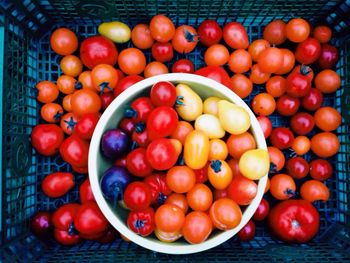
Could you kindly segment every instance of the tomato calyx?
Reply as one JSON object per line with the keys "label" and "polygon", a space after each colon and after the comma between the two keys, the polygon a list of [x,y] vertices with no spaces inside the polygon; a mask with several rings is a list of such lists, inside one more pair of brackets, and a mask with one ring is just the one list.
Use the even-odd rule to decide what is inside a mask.
{"label": "tomato calyx", "polygon": [[135,129],[136,133],[141,133],[145,130],[146,126],[147,125],[143,122],[139,122],[141,123],[137,123],[135,126]]}
{"label": "tomato calyx", "polygon": [[61,112],[57,111],[53,118],[54,118],[55,121],[59,121],[63,115],[63,112]]}
{"label": "tomato calyx", "polygon": [[74,86],[75,89],[79,90],[83,88],[83,84],[79,81],[77,81]]}
{"label": "tomato calyx", "polygon": [[72,236],[75,235],[79,234],[79,233],[76,229],[74,225],[74,222],[72,222],[69,226],[68,230],[68,234]]}
{"label": "tomato calyx", "polygon": [[113,88],[112,89],[109,85],[109,82],[104,82],[100,83],[98,87],[99,87],[100,91],[99,90],[100,94],[103,94],[104,93],[104,89],[107,89],[112,92],[114,91]]}
{"label": "tomato calyx", "polygon": [[293,149],[289,148],[287,150],[288,154],[287,152],[289,158],[292,158],[297,157],[297,154]]}
{"label": "tomato calyx", "polygon": [[74,121],[73,117],[70,117],[69,121],[65,120],[64,121],[67,125],[67,129],[73,130],[75,126],[77,123],[78,122]]}
{"label": "tomato calyx", "polygon": [[213,160],[210,165],[212,169],[213,169],[215,173],[217,173],[221,171],[222,162],[219,160]]}
{"label": "tomato calyx", "polygon": [[175,107],[184,106],[185,105],[184,102],[184,97],[182,96],[177,96],[175,104]]}
{"label": "tomato calyx", "polygon": [[300,74],[304,75],[302,76],[307,76],[311,71],[308,66],[307,66],[303,64],[300,66]]}
{"label": "tomato calyx", "polygon": [[296,192],[289,188],[287,188],[284,193],[288,196],[291,197],[295,196],[296,194]]}
{"label": "tomato calyx", "polygon": [[131,150],[135,150],[135,149],[139,148],[139,144],[135,141],[132,141],[131,148]]}
{"label": "tomato calyx", "polygon": [[195,34],[193,34],[188,30],[184,27],[184,33],[185,39],[189,42],[199,42],[199,35]]}
{"label": "tomato calyx", "polygon": [[184,158],[182,154],[180,154],[176,163],[176,165],[180,166],[184,166],[185,164]]}
{"label": "tomato calyx", "polygon": [[124,113],[124,116],[127,118],[136,118],[138,115],[137,111],[132,108],[127,108]]}
{"label": "tomato calyx", "polygon": [[167,199],[167,196],[165,195],[161,192],[158,194],[157,201],[159,205],[160,205],[164,204]]}
{"label": "tomato calyx", "polygon": [[270,174],[275,174],[277,171],[277,165],[275,165],[275,164],[271,162],[270,164],[269,173]]}

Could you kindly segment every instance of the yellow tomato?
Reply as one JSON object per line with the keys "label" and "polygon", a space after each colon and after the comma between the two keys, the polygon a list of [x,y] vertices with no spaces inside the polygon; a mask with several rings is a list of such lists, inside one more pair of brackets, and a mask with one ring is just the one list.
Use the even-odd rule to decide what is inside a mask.
{"label": "yellow tomato", "polygon": [[224,137],[225,133],[225,130],[223,129],[219,120],[216,116],[209,114],[204,114],[199,116],[196,120],[194,125],[196,130],[199,130],[204,132],[209,138],[210,139],[220,138]]}
{"label": "yellow tomato", "polygon": [[209,114],[216,115],[218,114],[218,104],[217,104],[221,99],[217,97],[209,97],[204,101],[203,106],[203,111],[205,114]]}
{"label": "yellow tomato", "polygon": [[210,148],[209,155],[209,161],[217,159],[218,160],[225,160],[227,157],[228,153],[228,149],[227,145],[223,140],[219,139],[211,139],[209,143],[209,150]]}
{"label": "yellow tomato", "polygon": [[129,41],[131,37],[131,31],[128,25],[118,21],[113,21],[115,22],[105,22],[99,25],[98,30],[98,31],[101,35],[106,37],[116,43],[124,43]]}
{"label": "yellow tomato", "polygon": [[169,243],[173,242],[177,240],[182,236],[181,232],[174,232],[170,233],[162,231],[156,228],[154,231],[154,232],[156,236],[159,240],[164,242]]}
{"label": "yellow tomato", "polygon": [[203,103],[201,99],[198,94],[193,91],[188,85],[184,84],[178,84],[176,87],[176,93],[179,99],[181,104],[176,107],[177,112],[181,118],[187,121],[193,121],[202,114],[203,110]]}
{"label": "yellow tomato", "polygon": [[225,100],[220,100],[218,103],[218,113],[219,119],[223,128],[228,132],[232,134],[237,134],[235,135],[241,134],[245,132],[249,129],[251,122],[250,124],[250,119],[249,115],[245,109],[241,107],[229,102]]}
{"label": "yellow tomato", "polygon": [[213,160],[209,166],[208,169],[208,178],[210,182],[215,189],[222,190],[228,187],[232,180],[232,171],[230,167],[226,161],[222,160]]}
{"label": "yellow tomato", "polygon": [[270,165],[269,159],[269,155],[267,151],[263,149],[252,149],[254,150],[249,150],[244,153],[241,157],[239,161],[239,169],[243,176],[244,176],[249,179],[253,180],[257,180],[264,176],[268,173]]}
{"label": "yellow tomato", "polygon": [[189,167],[193,169],[198,169],[203,168],[206,164],[208,160],[209,152],[209,138],[201,131],[194,130],[188,134],[185,141],[184,150],[184,158],[185,164]]}

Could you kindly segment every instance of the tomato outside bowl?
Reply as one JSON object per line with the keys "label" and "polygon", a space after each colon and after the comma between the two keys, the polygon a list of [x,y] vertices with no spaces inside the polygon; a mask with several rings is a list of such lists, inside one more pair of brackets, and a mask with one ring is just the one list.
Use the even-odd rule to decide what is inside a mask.
{"label": "tomato outside bowl", "polygon": [[100,209],[109,222],[123,235],[133,242],[143,247],[153,251],[170,254],[187,254],[200,252],[210,249],[219,245],[231,238],[243,228],[251,218],[256,210],[263,196],[267,180],[267,174],[258,180],[258,191],[256,196],[250,204],[244,209],[240,224],[232,230],[224,231],[214,230],[207,240],[199,244],[190,244],[182,238],[172,243],[166,243],[159,240],[153,234],[147,237],[139,236],[127,227],[126,220],[128,215],[128,211],[119,206],[113,208],[113,204],[104,198],[100,186],[100,180],[105,170],[112,166],[113,162],[102,155],[100,143],[103,133],[110,129],[116,128],[123,117],[125,109],[130,105],[132,101],[141,96],[149,96],[150,89],[156,83],[160,81],[169,81],[175,84],[183,83],[189,85],[203,100],[208,97],[215,96],[230,101],[239,106],[243,107],[249,114],[251,121],[250,131],[256,140],[257,148],[267,150],[267,147],[263,132],[255,116],[247,104],[237,95],[225,86],[211,79],[193,74],[181,73],[172,73],[160,75],[145,79],[135,84],[119,95],[110,105],[102,115],[96,127],[90,144],[88,165],[89,171],[89,176],[93,193]]}

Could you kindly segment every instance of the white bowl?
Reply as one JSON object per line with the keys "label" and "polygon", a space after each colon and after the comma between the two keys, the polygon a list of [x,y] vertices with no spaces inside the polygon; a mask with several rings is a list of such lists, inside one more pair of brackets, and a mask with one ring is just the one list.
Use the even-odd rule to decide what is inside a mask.
{"label": "white bowl", "polygon": [[256,196],[251,203],[244,211],[240,224],[232,230],[226,231],[214,231],[205,242],[198,244],[189,244],[185,240],[181,239],[173,243],[165,243],[160,241],[153,235],[146,237],[139,236],[129,229],[126,224],[127,211],[120,207],[114,209],[111,203],[104,198],[100,186],[100,179],[104,171],[112,166],[112,161],[103,156],[100,149],[100,142],[103,134],[106,130],[116,128],[119,122],[123,117],[124,111],[133,100],[138,97],[149,94],[150,87],[160,81],[169,81],[175,83],[183,83],[187,84],[197,93],[203,98],[211,96],[216,96],[232,102],[242,107],[249,113],[251,120],[251,126],[250,131],[253,135],[257,144],[257,148],[263,149],[267,149],[266,142],[259,124],[253,113],[247,105],[239,96],[223,85],[211,79],[196,75],[180,73],[173,73],[153,77],[142,80],[126,90],[115,99],[102,115],[95,129],[90,145],[88,166],[90,182],[94,196],[103,214],[114,227],[123,235],[135,243],[147,249],[159,252],[171,254],[189,254],[204,251],[212,248],[226,241],[234,236],[249,220],[253,215],[259,204],[263,196],[267,180],[267,174],[258,181],[258,191]]}

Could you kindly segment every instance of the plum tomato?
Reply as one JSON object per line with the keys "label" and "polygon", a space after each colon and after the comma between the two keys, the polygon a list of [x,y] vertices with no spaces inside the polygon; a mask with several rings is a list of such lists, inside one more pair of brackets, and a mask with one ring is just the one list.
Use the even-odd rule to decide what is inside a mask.
{"label": "plum tomato", "polygon": [[73,174],[68,172],[55,172],[46,176],[42,182],[41,186],[43,191],[48,197],[55,198],[65,195],[68,191],[74,187],[75,183]]}
{"label": "plum tomato", "polygon": [[79,194],[81,204],[93,201],[95,201],[95,200],[91,187],[89,179],[87,179],[80,185],[79,190]]}
{"label": "plum tomato", "polygon": [[243,25],[237,22],[230,22],[225,25],[223,29],[223,38],[226,44],[232,48],[235,49],[247,49],[249,45],[249,41],[247,32]]}
{"label": "plum tomato", "polygon": [[134,232],[144,237],[150,235],[153,231],[155,227],[154,211],[152,207],[148,207],[141,211],[131,211],[128,216],[127,220],[127,224],[130,229]]}

